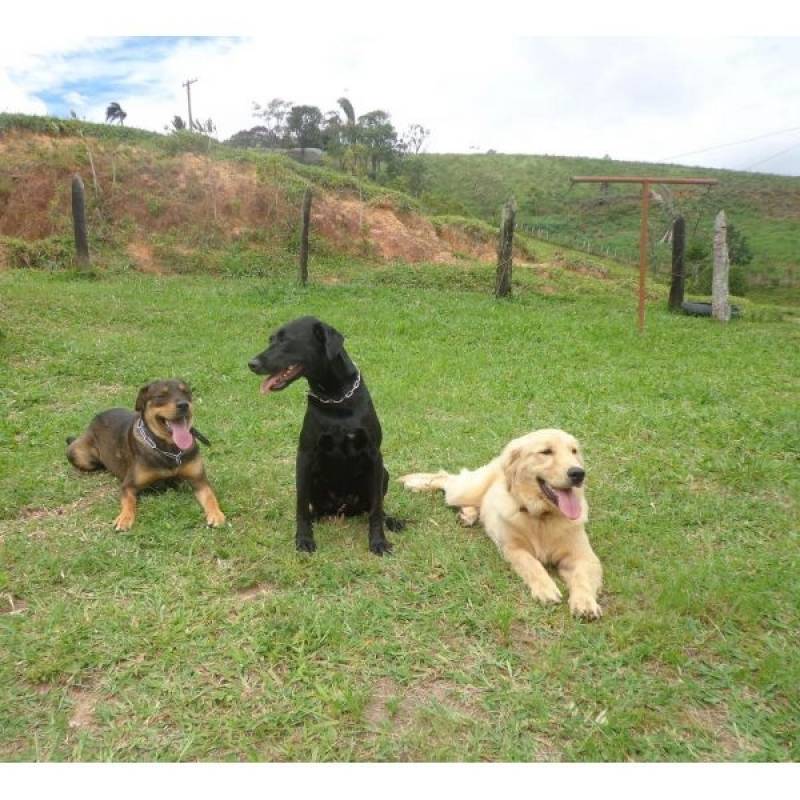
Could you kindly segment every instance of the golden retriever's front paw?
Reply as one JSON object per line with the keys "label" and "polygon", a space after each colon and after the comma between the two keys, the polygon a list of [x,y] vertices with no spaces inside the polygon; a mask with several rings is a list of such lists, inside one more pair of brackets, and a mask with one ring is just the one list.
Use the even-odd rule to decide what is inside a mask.
{"label": "golden retriever's front paw", "polygon": [[475,525],[479,518],[480,514],[479,509],[473,506],[466,506],[459,509],[458,520],[461,525],[465,527],[470,527]]}
{"label": "golden retriever's front paw", "polygon": [[207,525],[210,527],[220,527],[225,525],[226,519],[224,513],[220,510],[216,510],[218,511],[213,511],[207,514],[206,519]]}
{"label": "golden retriever's front paw", "polygon": [[571,612],[574,616],[589,619],[599,619],[602,615],[602,609],[594,597],[589,594],[572,594],[569,600],[569,604]]}
{"label": "golden retriever's front paw", "polygon": [[114,528],[116,532],[125,532],[130,530],[136,517],[128,512],[121,512],[114,521]]}
{"label": "golden retriever's front paw", "polygon": [[547,584],[543,583],[539,583],[531,587],[531,592],[535,599],[544,604],[557,603],[561,602],[562,598],[561,592],[553,581],[551,581]]}

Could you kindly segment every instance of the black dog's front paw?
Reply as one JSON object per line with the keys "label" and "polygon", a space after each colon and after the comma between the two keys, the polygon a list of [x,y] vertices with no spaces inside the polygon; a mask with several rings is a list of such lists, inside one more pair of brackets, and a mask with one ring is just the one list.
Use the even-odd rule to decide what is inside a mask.
{"label": "black dog's front paw", "polygon": [[298,552],[303,552],[312,553],[316,551],[317,547],[313,538],[309,537],[296,538],[296,548]]}
{"label": "black dog's front paw", "polygon": [[406,522],[400,519],[389,516],[385,516],[384,523],[387,529],[393,532],[398,532],[404,530],[406,526]]}
{"label": "black dog's front paw", "polygon": [[392,545],[386,538],[379,540],[371,540],[369,546],[370,551],[375,555],[382,556],[385,554],[391,554],[392,550]]}

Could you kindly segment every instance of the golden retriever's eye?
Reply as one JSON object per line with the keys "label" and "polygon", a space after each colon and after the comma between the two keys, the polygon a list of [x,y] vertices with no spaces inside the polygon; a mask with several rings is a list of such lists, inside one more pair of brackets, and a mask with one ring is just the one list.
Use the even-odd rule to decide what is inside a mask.
{"label": "golden retriever's eye", "polygon": [[572,453],[575,454],[577,454],[577,448],[572,447]]}
{"label": "golden retriever's eye", "polygon": [[551,455],[554,453],[553,452],[552,448],[547,448],[539,452],[542,455]]}

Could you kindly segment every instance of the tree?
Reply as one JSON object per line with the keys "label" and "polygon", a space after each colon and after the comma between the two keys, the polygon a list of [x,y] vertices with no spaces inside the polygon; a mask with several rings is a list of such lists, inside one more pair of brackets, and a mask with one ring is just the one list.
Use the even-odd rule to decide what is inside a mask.
{"label": "tree", "polygon": [[292,106],[286,120],[286,126],[287,132],[297,146],[304,150],[309,147],[319,147],[322,143],[321,125],[323,120],[322,113],[318,107],[306,105]]}
{"label": "tree", "polygon": [[232,146],[246,148],[272,148],[276,146],[274,136],[274,132],[269,130],[264,126],[256,126],[248,130],[241,130],[231,136],[225,143]]}
{"label": "tree", "polygon": [[264,146],[279,147],[286,144],[287,128],[287,118],[292,106],[291,101],[286,101],[280,98],[273,98],[264,108],[257,103],[253,103],[254,115],[264,120],[263,126],[257,126],[259,130],[263,128],[270,143]]}
{"label": "tree", "polygon": [[187,125],[181,116],[175,115],[171,123],[171,132],[175,132],[179,131],[186,130]]}
{"label": "tree", "polygon": [[379,173],[381,164],[390,162],[396,156],[397,133],[390,121],[390,116],[386,111],[376,110],[363,115],[358,118],[358,140],[366,146],[368,156],[370,177],[375,179]]}
{"label": "tree", "polygon": [[417,123],[413,123],[408,128],[403,137],[403,143],[405,147],[409,152],[413,152],[414,155],[418,155],[427,138],[430,134],[430,130]]}
{"label": "tree", "polygon": [[121,125],[124,125],[124,121],[127,116],[127,114],[117,102],[111,102],[106,109],[106,123],[113,122],[117,122]]}
{"label": "tree", "polygon": [[216,127],[211,118],[208,118],[205,122],[193,120],[192,126],[193,132],[199,133],[203,135],[211,137],[216,133]]}
{"label": "tree", "polygon": [[337,101],[345,115],[346,121],[346,127],[344,131],[344,137],[347,143],[351,145],[355,143],[356,139],[356,119],[353,106],[349,99],[345,97],[341,97]]}

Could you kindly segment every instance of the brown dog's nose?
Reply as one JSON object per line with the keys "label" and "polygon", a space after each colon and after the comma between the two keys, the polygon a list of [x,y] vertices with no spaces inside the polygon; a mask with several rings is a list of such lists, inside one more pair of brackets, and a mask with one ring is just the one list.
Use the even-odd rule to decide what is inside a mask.
{"label": "brown dog's nose", "polygon": [[189,402],[185,400],[181,400],[176,403],[176,407],[178,411],[184,413],[188,412],[189,408]]}
{"label": "brown dog's nose", "polygon": [[567,476],[571,481],[573,485],[577,487],[581,486],[586,474],[584,469],[580,467],[572,467],[567,470]]}

